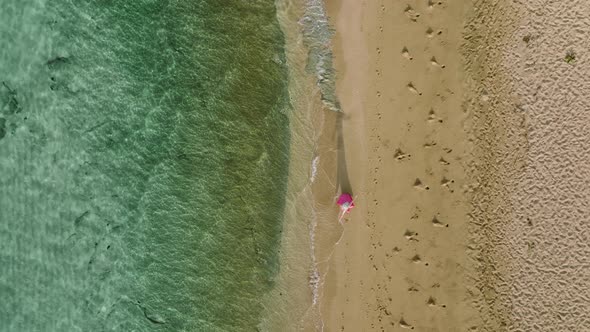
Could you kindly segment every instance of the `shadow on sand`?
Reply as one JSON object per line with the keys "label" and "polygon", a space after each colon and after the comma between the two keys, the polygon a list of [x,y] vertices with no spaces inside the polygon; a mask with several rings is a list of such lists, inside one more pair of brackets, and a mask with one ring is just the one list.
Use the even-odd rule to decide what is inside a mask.
{"label": "shadow on sand", "polygon": [[336,119],[337,150],[337,181],[336,188],[340,188],[341,193],[348,193],[354,196],[350,183],[348,174],[345,154],[345,150],[343,132],[343,122],[345,114],[341,112],[338,112]]}

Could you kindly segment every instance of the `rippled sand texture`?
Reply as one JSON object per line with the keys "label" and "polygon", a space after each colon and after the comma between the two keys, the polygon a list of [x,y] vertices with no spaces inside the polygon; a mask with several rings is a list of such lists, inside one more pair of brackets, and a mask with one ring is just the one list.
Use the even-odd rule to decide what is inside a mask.
{"label": "rippled sand texture", "polygon": [[472,244],[480,275],[475,292],[482,291],[485,301],[479,304],[486,319],[485,331],[590,331],[590,217],[588,184],[590,180],[590,112],[590,62],[587,51],[590,34],[590,6],[586,0],[560,1],[513,1],[511,6],[477,0],[467,35],[468,39],[466,50],[471,56],[468,68],[471,75],[468,85],[477,90],[476,98],[466,101],[465,106],[473,116],[473,151],[475,158],[472,188],[474,195],[472,222],[476,236]]}

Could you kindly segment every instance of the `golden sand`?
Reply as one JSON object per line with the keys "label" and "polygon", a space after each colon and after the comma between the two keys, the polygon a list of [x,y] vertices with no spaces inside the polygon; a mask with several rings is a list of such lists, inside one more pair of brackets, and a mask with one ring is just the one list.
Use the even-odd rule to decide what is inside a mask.
{"label": "golden sand", "polygon": [[[590,29],[590,8],[585,1],[557,2],[533,1],[378,1],[328,0],[328,8],[336,34],[334,42],[338,95],[342,105],[342,135],[341,150],[357,208],[344,220],[343,233],[326,262],[320,309],[325,331],[590,331],[590,290],[590,216],[588,183],[590,176],[589,119],[590,63],[585,56]],[[334,156],[332,168],[342,169],[341,161]]]}
{"label": "golden sand", "polygon": [[464,331],[480,323],[466,284],[468,273],[468,202],[465,196],[465,163],[467,135],[463,128],[466,115],[462,109],[463,77],[461,50],[465,5],[458,3],[413,3],[381,1],[329,1],[336,33],[335,42],[335,59],[339,79],[337,87],[344,114],[344,136],[349,175],[358,206],[346,221],[344,235],[336,247],[327,276],[322,313],[325,320],[325,331],[392,331],[398,328],[439,331]]}

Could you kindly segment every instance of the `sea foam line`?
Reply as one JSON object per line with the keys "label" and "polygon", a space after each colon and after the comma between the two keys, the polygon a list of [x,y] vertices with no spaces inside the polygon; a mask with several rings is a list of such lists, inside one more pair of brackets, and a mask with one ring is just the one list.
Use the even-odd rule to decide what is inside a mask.
{"label": "sea foam line", "polygon": [[331,43],[333,35],[333,30],[331,29],[323,0],[307,0],[303,16],[299,22],[303,28],[303,38],[305,45],[309,51],[308,55],[307,70],[313,72],[317,79],[317,83],[320,89],[322,100],[325,106],[334,111],[340,111],[340,106],[335,93],[335,73],[333,65],[333,56],[331,47]]}
{"label": "sea foam line", "polygon": [[320,158],[319,154],[318,156],[317,156],[313,159],[311,169],[311,176],[310,180],[312,184],[313,182],[314,184],[317,173],[317,168],[319,164]]}

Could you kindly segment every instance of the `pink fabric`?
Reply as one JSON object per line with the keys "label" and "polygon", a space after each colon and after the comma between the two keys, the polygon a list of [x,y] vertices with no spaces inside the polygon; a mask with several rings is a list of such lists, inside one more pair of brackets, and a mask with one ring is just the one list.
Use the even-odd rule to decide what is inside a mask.
{"label": "pink fabric", "polygon": [[347,193],[342,193],[344,194],[341,194],[337,202],[337,204],[341,206],[346,204],[348,209],[354,207],[353,200],[352,196],[351,195]]}

